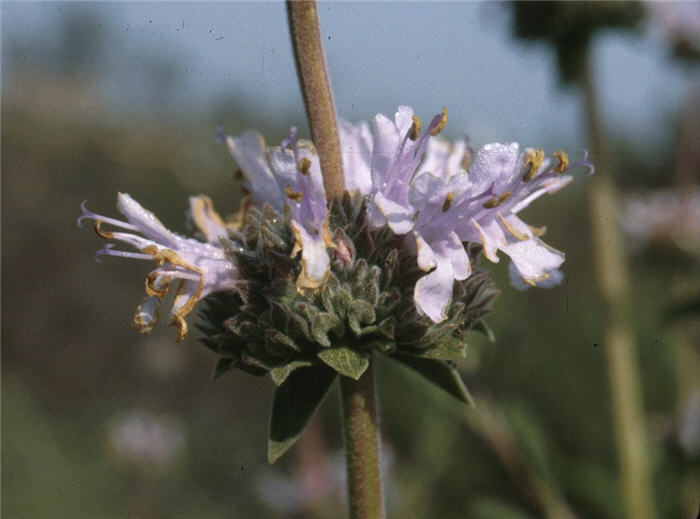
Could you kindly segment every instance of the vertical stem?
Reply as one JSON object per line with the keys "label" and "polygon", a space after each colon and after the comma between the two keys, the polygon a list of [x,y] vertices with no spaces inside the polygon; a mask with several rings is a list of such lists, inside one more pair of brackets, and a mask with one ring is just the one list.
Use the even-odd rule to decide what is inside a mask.
{"label": "vertical stem", "polygon": [[288,0],[287,4],[290,28],[298,73],[313,141],[318,151],[327,200],[342,197],[344,190],[344,181],[335,109],[323,52],[316,4],[315,0]]}
{"label": "vertical stem", "polygon": [[615,187],[610,177],[611,170],[602,133],[590,62],[590,46],[583,60],[582,78],[587,116],[588,130],[596,172],[589,186],[589,203],[596,272],[607,318],[607,328],[605,334],[605,348],[617,450],[620,464],[622,495],[626,518],[650,519],[655,516],[652,480],[648,450],[638,362],[633,331],[630,324],[632,318],[631,311],[629,281],[618,223],[617,196]]}
{"label": "vertical stem", "polygon": [[370,365],[358,381],[341,375],[341,395],[344,424],[344,433],[347,467],[350,514],[350,519],[382,519],[385,515],[383,502],[380,466],[379,423],[376,408],[375,383],[373,369],[373,363],[370,359]]}

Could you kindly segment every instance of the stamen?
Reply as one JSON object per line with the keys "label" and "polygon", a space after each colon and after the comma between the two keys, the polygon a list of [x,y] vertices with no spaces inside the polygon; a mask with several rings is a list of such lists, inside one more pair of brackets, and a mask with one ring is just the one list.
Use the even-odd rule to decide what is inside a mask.
{"label": "stamen", "polygon": [[119,228],[135,231],[140,231],[137,227],[131,224],[112,218],[107,217],[93,213],[86,208],[87,199],[81,203],[82,214],[78,217],[76,223],[81,229],[83,220],[100,220],[104,223],[112,225]]}
{"label": "stamen", "polygon": [[329,221],[327,216],[322,225],[322,234],[324,243],[327,247],[332,249],[336,249],[337,247],[336,243],[334,242],[330,233],[329,226]]}
{"label": "stamen", "polygon": [[471,155],[469,151],[465,151],[465,152],[460,163],[460,168],[466,170],[469,166],[471,162]]}
{"label": "stamen", "polygon": [[310,170],[311,162],[308,158],[304,157],[298,162],[297,166],[297,170],[303,175],[307,176],[310,174]]}
{"label": "stamen", "polygon": [[569,159],[567,154],[563,150],[559,150],[551,155],[555,158],[559,160],[559,164],[552,170],[558,173],[562,173],[568,168],[569,164]]}
{"label": "stamen", "polygon": [[530,236],[525,235],[516,230],[503,216],[499,211],[497,216],[501,223],[508,232],[519,241],[524,241],[530,238]]}
{"label": "stamen", "polygon": [[303,199],[303,193],[295,191],[293,191],[290,185],[286,186],[284,191],[288,198],[292,199],[293,200],[298,203],[301,203]]}
{"label": "stamen", "polygon": [[450,192],[448,192],[443,203],[442,208],[442,212],[446,212],[450,209],[452,202],[454,198],[454,193]]}
{"label": "stamen", "polygon": [[409,131],[408,138],[413,141],[417,141],[420,136],[421,128],[421,122],[418,116],[414,114],[412,117],[413,123]]}
{"label": "stamen", "polygon": [[95,252],[94,259],[97,263],[101,263],[100,256],[107,255],[112,256],[132,259],[151,260],[153,259],[152,255],[124,251],[112,250],[115,245],[108,243],[101,249]]}
{"label": "stamen", "polygon": [[538,227],[536,227],[528,225],[529,228],[535,237],[540,237],[546,234],[547,228],[546,226]]}
{"label": "stamen", "polygon": [[436,127],[431,130],[430,133],[433,137],[439,134],[444,128],[446,124],[447,120],[447,111],[446,107],[442,107],[442,116],[439,122]]}
{"label": "stamen", "polygon": [[285,148],[289,147],[291,143],[292,143],[296,140],[297,128],[296,126],[292,126],[291,128],[290,126],[290,131],[287,137],[284,138],[280,144],[281,148]]}
{"label": "stamen", "polygon": [[482,207],[486,209],[491,209],[499,206],[510,197],[511,193],[512,192],[508,191],[504,193],[487,201],[482,204]]}
{"label": "stamen", "polygon": [[[172,317],[172,325],[178,328],[178,336],[177,341],[180,342],[186,337],[188,330],[187,324],[184,318],[187,315],[192,311],[201,297],[201,294],[204,287],[204,276],[202,271],[196,267],[185,265],[181,265],[194,271],[200,274],[200,282],[197,289],[193,295],[189,297],[185,304],[176,311],[174,313]],[[177,292],[176,298],[180,296],[184,290],[185,283],[184,280],[180,282]]]}
{"label": "stamen", "polygon": [[[145,254],[150,255],[151,259],[158,261],[159,251],[157,246],[153,245],[149,245],[149,246],[143,248],[141,252]],[[162,265],[162,260],[161,263]]]}
{"label": "stamen", "polygon": [[145,291],[148,296],[160,298],[164,297],[167,293],[169,289],[169,279],[163,276],[161,276],[159,272],[155,271],[149,273],[145,281]]}
{"label": "stamen", "polygon": [[535,176],[544,161],[544,151],[540,148],[533,150],[527,150],[526,155],[525,165],[526,171],[522,179],[525,182],[531,181]]}
{"label": "stamen", "polygon": [[144,334],[150,333],[157,323],[159,315],[159,310],[161,302],[159,298],[157,297],[146,296],[138,306],[134,315],[131,327],[139,333]]}
{"label": "stamen", "polygon": [[113,239],[114,238],[114,234],[110,232],[102,231],[100,228],[100,224],[104,222],[100,219],[99,219],[95,221],[94,225],[94,229],[97,235],[104,239],[109,240]]}
{"label": "stamen", "polygon": [[[204,287],[204,271],[196,266],[186,263],[173,249],[162,249],[155,254],[154,259],[160,266],[167,262],[175,266],[178,266],[197,274],[199,279],[199,283],[197,289],[178,310],[174,312],[171,324],[178,328],[178,342],[183,340],[187,334],[187,325],[183,317],[190,313],[201,297],[201,294]],[[178,288],[178,293],[176,296],[176,300],[184,290],[184,280],[182,280]],[[159,289],[155,285],[154,288]]]}

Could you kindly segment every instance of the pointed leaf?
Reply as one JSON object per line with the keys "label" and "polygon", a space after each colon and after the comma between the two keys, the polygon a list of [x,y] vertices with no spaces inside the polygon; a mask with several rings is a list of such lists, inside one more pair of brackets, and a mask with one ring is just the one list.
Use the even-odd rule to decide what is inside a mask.
{"label": "pointed leaf", "polygon": [[449,338],[444,340],[437,346],[428,349],[419,356],[426,358],[441,360],[453,360],[457,358],[462,358],[466,357],[466,344],[462,341],[453,338]]}
{"label": "pointed leaf", "polygon": [[312,320],[312,334],[318,343],[325,347],[331,347],[331,342],[328,336],[328,332],[337,327],[341,324],[340,320],[336,315],[325,312],[321,312]]}
{"label": "pointed leaf", "polygon": [[302,431],[325,396],[336,377],[336,372],[323,365],[310,366],[294,370],[277,390],[274,397],[271,415],[268,443],[268,462],[273,463],[281,456],[295,443]]}
{"label": "pointed leaf", "polygon": [[358,299],[351,302],[349,307],[347,316],[349,325],[351,329],[356,335],[360,335],[362,331],[362,325],[368,325],[374,323],[376,316],[374,310],[370,304],[363,300]]}
{"label": "pointed leaf", "polygon": [[491,328],[482,320],[478,320],[473,326],[472,329],[479,332],[483,333],[487,338],[489,342],[494,343],[495,341],[495,335]]}
{"label": "pointed leaf", "polygon": [[301,360],[296,360],[289,363],[279,367],[274,368],[270,371],[271,377],[274,383],[278,386],[282,385],[282,384],[293,371],[299,368],[304,367],[310,366],[313,364],[309,361]]}
{"label": "pointed leaf", "polygon": [[225,373],[231,370],[235,362],[234,358],[226,357],[222,357],[218,359],[212,375],[212,381],[216,380],[220,376]]}
{"label": "pointed leaf", "polygon": [[341,374],[349,377],[358,380],[367,368],[369,364],[367,356],[345,347],[323,350],[318,353],[318,357],[325,363]]}
{"label": "pointed leaf", "polygon": [[446,362],[434,359],[414,357],[409,355],[401,354],[395,354],[391,357],[416,371],[428,380],[459,400],[472,406],[474,405],[473,399],[463,381],[457,369],[453,366]]}

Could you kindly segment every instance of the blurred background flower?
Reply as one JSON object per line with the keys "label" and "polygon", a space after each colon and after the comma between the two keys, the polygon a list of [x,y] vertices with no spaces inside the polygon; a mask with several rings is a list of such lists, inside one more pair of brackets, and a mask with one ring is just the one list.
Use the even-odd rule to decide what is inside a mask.
{"label": "blurred background flower", "polygon": [[162,468],[174,462],[185,446],[185,436],[181,426],[170,417],[155,415],[146,411],[134,410],[113,418],[108,428],[109,447],[119,462],[139,466]]}
{"label": "blurred background flower", "polygon": [[[134,261],[108,269],[90,263],[96,244],[73,226],[81,200],[88,199],[92,208],[112,208],[115,191],[129,192],[176,231],[183,231],[188,194],[209,194],[222,215],[238,207],[240,184],[225,146],[215,143],[216,126],[220,121],[231,134],[255,127],[271,142],[279,142],[296,123],[301,137],[309,137],[289,41],[283,3],[1,3],[2,14],[2,379],[3,514],[9,517],[125,517],[125,510],[148,517],[280,517],[280,512],[261,497],[256,482],[264,468],[266,427],[273,384],[241,373],[209,383],[214,358],[192,335],[182,344],[173,343],[173,331],[162,327],[144,338],[128,327],[147,271]],[[396,455],[390,478],[400,498],[390,502],[390,517],[544,517],[543,498],[554,496],[580,517],[619,518],[620,502],[602,339],[603,313],[597,305],[584,182],[578,182],[526,211],[525,219],[534,225],[557,220],[548,230],[547,243],[567,253],[564,284],[549,291],[508,292],[487,320],[498,340],[493,344],[475,333],[460,369],[476,396],[494,404],[494,432],[484,435],[483,417],[457,415],[450,401],[408,372],[384,363],[378,364],[384,439]],[[337,110],[347,120],[367,120],[378,112],[391,113],[399,102],[409,104],[419,113],[434,113],[446,105],[451,116],[442,135],[453,141],[468,133],[473,147],[496,141],[572,151],[585,147],[582,106],[576,93],[557,87],[556,57],[541,46],[523,44],[510,34],[512,11],[499,4],[461,3],[323,3],[319,10]],[[697,69],[670,59],[668,42],[647,22],[636,33],[608,29],[591,42],[608,148],[621,192],[638,193],[697,185],[697,132],[684,130],[699,112],[690,101],[700,82]],[[631,258],[633,314],[647,412],[663,415],[689,446],[697,429],[686,425],[699,363],[700,325],[696,314],[688,311],[669,322],[668,311],[700,294],[697,260],[682,251],[647,248]],[[188,435],[176,458],[154,476],[113,463],[105,455],[105,432],[124,409],[139,409],[170,418]],[[659,440],[652,446],[659,517],[680,517],[697,504],[697,454],[678,449],[678,433],[672,445]],[[340,449],[337,398],[328,398],[319,411],[325,453]],[[274,468],[277,475],[291,477],[306,469],[298,448]],[[546,493],[538,496],[518,481],[545,482]],[[310,512],[306,517],[337,517],[336,509]],[[507,268],[494,269],[500,286],[508,285]]]}

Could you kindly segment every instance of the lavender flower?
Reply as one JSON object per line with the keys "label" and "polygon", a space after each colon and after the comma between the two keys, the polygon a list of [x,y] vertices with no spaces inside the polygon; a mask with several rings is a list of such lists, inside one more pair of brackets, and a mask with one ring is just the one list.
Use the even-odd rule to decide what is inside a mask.
{"label": "lavender flower", "polygon": [[[499,263],[499,250],[511,258],[510,277],[517,289],[561,283],[564,254],[548,246],[540,238],[545,231],[528,226],[517,214],[540,196],[558,191],[573,179],[565,172],[581,166],[593,169],[585,156],[573,165],[562,150],[547,158],[541,149],[520,149],[517,143],[486,145],[473,156],[464,141],[449,143],[438,137],[447,122],[447,110],[435,115],[425,129],[410,107],[400,106],[393,120],[379,113],[373,120],[373,132],[365,122],[355,125],[341,120],[339,128],[347,191],[365,198],[367,224],[372,232],[387,228],[402,238],[404,251],[415,255],[418,267],[425,273],[413,285],[414,303],[419,313],[438,323],[447,319],[455,282],[468,279],[474,267],[464,244],[479,243],[487,260]],[[156,320],[158,307],[173,278],[181,280],[170,314],[182,340],[188,330],[184,318],[201,298],[216,291],[234,289],[238,275],[236,261],[223,250],[231,235],[243,226],[249,208],[267,206],[283,217],[293,236],[292,259],[301,254],[295,289],[301,294],[323,288],[331,274],[331,250],[338,249],[331,231],[319,160],[312,142],[297,139],[295,127],[279,146],[268,148],[260,135],[251,131],[227,138],[228,147],[245,178],[247,194],[233,223],[225,225],[206,197],[191,197],[191,216],[206,242],[182,237],[170,231],[126,194],[118,196],[118,209],[127,219],[126,223],[92,213],[83,207],[82,219],[94,219],[96,232],[105,239],[121,241],[136,248],[139,252],[114,251],[108,244],[96,254],[154,260],[159,266],[146,277],[146,297],[136,312],[134,327],[141,332],[150,332]],[[106,232],[101,229],[103,222],[131,232]],[[335,256],[350,254],[343,241]]]}
{"label": "lavender flower", "polygon": [[297,279],[297,286],[299,290],[319,288],[329,278],[330,260],[326,247],[334,247],[329,234],[325,194],[318,156],[311,141],[296,141],[296,130],[294,126],[278,148],[266,148],[263,137],[254,132],[247,132],[238,137],[228,137],[227,142],[230,151],[248,182],[247,186],[253,202],[261,205],[266,203],[279,212],[288,212],[295,241],[292,257],[301,252],[301,272]]}
{"label": "lavender flower", "polygon": [[519,144],[490,144],[482,147],[469,167],[470,155],[463,140],[450,144],[435,137],[445,125],[447,112],[436,115],[421,136],[421,122],[409,107],[400,107],[393,121],[382,115],[375,116],[373,147],[367,141],[367,133],[362,126],[340,125],[342,146],[371,152],[346,154],[344,164],[347,175],[370,170],[372,178],[369,211],[370,222],[377,228],[387,224],[395,234],[413,234],[406,246],[416,252],[419,267],[428,273],[415,285],[414,297],[417,308],[435,322],[443,321],[452,296],[453,281],[469,278],[471,267],[463,242],[476,242],[483,246],[484,254],[490,261],[499,262],[497,251],[502,251],[512,259],[511,276],[517,289],[537,285],[550,286],[563,278],[558,270],[565,256],[540,240],[543,230],[531,228],[516,215],[541,195],[555,193],[573,179],[565,171],[581,166],[592,168],[585,157],[570,167],[568,156],[560,150],[547,159],[541,149],[519,152]]}
{"label": "lavender flower", "polygon": [[[95,230],[101,238],[123,242],[141,252],[114,251],[112,244],[108,244],[94,254],[97,262],[104,255],[155,261],[158,267],[147,275],[145,286],[146,296],[137,308],[133,321],[133,327],[141,333],[149,333],[156,323],[162,298],[168,293],[172,280],[180,280],[170,314],[173,325],[178,328],[178,340],[182,340],[187,334],[187,325],[185,318],[193,309],[200,299],[213,292],[233,289],[238,270],[224,252],[219,242],[228,235],[222,219],[214,210],[210,199],[204,196],[190,197],[190,216],[196,226],[205,237],[206,242],[184,237],[170,231],[150,212],[141,206],[127,194],[118,193],[117,209],[126,218],[126,222],[92,213],[82,204],[82,214],[78,219],[78,226],[85,220],[93,220]],[[132,232],[106,231],[101,228],[104,223]]]}
{"label": "lavender flower", "polygon": [[146,411],[134,410],[126,414],[115,417],[111,422],[108,429],[108,438],[111,449],[120,461],[135,465],[158,467],[165,467],[173,462],[185,447],[185,435],[181,426],[173,418],[166,416],[159,416]]}
{"label": "lavender flower", "polygon": [[674,244],[681,249],[695,255],[700,254],[700,227],[698,223],[700,219],[700,188],[690,186],[680,192],[667,189],[652,191],[645,194],[639,193],[632,193],[625,196],[622,205],[621,223],[624,230],[630,239],[630,245],[636,249],[650,245],[663,245]]}

